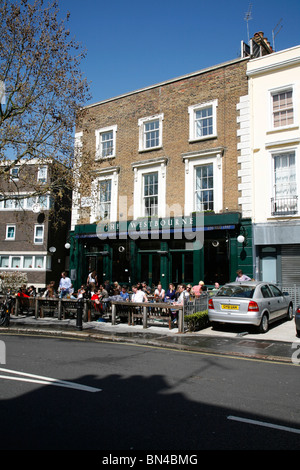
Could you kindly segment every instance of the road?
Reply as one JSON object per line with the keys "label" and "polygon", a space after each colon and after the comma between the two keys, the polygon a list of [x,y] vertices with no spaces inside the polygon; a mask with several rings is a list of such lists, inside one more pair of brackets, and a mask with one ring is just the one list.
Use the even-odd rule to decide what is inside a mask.
{"label": "road", "polygon": [[152,347],[100,342],[29,336],[6,335],[0,334],[0,339],[6,346],[6,364],[1,364],[0,393],[1,432],[0,448],[7,450],[92,450],[133,452],[141,450],[149,452],[166,450],[174,453],[215,449],[247,450],[260,449],[299,449],[300,420],[299,403],[299,366],[239,358],[221,357],[217,355],[161,349]]}

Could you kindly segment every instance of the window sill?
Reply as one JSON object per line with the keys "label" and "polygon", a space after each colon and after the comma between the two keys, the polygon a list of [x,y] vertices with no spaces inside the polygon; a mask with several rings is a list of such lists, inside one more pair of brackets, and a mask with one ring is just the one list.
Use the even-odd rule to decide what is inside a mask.
{"label": "window sill", "polygon": [[163,148],[162,146],[156,146],[158,147],[153,147],[145,149],[139,149],[139,153],[143,153],[148,152],[159,150]]}
{"label": "window sill", "polygon": [[217,139],[218,136],[216,134],[212,134],[214,135],[211,135],[203,137],[193,138],[189,139],[189,143],[199,142],[200,141],[204,141],[208,140]]}
{"label": "window sill", "polygon": [[299,130],[299,126],[293,125],[292,126],[288,126],[275,128],[268,131],[266,131],[266,135],[269,135],[284,132],[296,130]]}
{"label": "window sill", "polygon": [[274,215],[270,214],[268,218],[267,216],[267,220],[271,221],[278,220],[295,219],[299,219],[300,217],[298,212],[294,214],[288,214],[284,215],[284,214],[279,215]]}
{"label": "window sill", "polygon": [[106,156],[97,156],[96,154],[95,159],[95,161],[98,162],[100,161],[101,162],[109,160],[112,160],[116,158],[116,155]]}

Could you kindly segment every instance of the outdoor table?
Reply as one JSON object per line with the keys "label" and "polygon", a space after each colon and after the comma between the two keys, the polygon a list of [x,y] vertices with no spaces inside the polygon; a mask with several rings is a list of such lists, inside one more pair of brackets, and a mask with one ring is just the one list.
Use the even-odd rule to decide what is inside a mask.
{"label": "outdoor table", "polygon": [[[112,325],[114,325],[116,321],[117,309],[116,307],[122,305],[123,307],[127,307],[128,325],[134,325],[134,317],[143,319],[143,328],[147,328],[147,318],[156,318],[167,319],[169,322],[169,329],[171,329],[171,325],[170,310],[177,310],[179,314],[178,317],[178,329],[179,333],[183,333],[184,330],[183,325],[183,305],[172,304],[164,302],[157,302],[153,303],[149,302],[143,302],[143,303],[127,301],[111,301],[112,307]],[[151,313],[151,308],[155,308],[157,312],[160,312],[160,314],[155,314]],[[137,313],[137,307],[141,307],[142,313]],[[167,310],[166,314],[161,315],[161,313],[164,313],[163,310]]]}

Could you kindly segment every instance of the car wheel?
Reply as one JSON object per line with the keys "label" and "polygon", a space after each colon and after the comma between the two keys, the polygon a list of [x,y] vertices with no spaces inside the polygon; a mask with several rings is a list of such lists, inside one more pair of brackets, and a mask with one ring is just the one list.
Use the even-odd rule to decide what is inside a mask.
{"label": "car wheel", "polygon": [[268,331],[269,327],[269,322],[267,314],[263,314],[260,325],[259,324],[259,329],[260,333],[266,333]]}
{"label": "car wheel", "polygon": [[212,329],[214,330],[218,330],[220,328],[220,324],[217,322],[213,322],[215,321],[211,322]]}
{"label": "car wheel", "polygon": [[288,308],[287,315],[287,320],[292,320],[293,318],[293,308],[291,304],[290,304]]}

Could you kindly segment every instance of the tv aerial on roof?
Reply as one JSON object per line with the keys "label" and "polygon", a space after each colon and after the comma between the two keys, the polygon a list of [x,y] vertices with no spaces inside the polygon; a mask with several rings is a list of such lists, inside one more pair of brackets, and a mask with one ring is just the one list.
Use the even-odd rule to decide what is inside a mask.
{"label": "tv aerial on roof", "polygon": [[275,38],[280,31],[283,27],[283,25],[279,24],[282,22],[282,18],[281,18],[275,27],[272,31],[273,48],[273,51],[275,51]]}
{"label": "tv aerial on roof", "polygon": [[249,6],[248,10],[245,14],[244,20],[247,22],[247,29],[248,43],[248,45],[250,41],[249,30],[249,21],[253,19],[251,15],[252,11],[252,3],[250,3]]}

